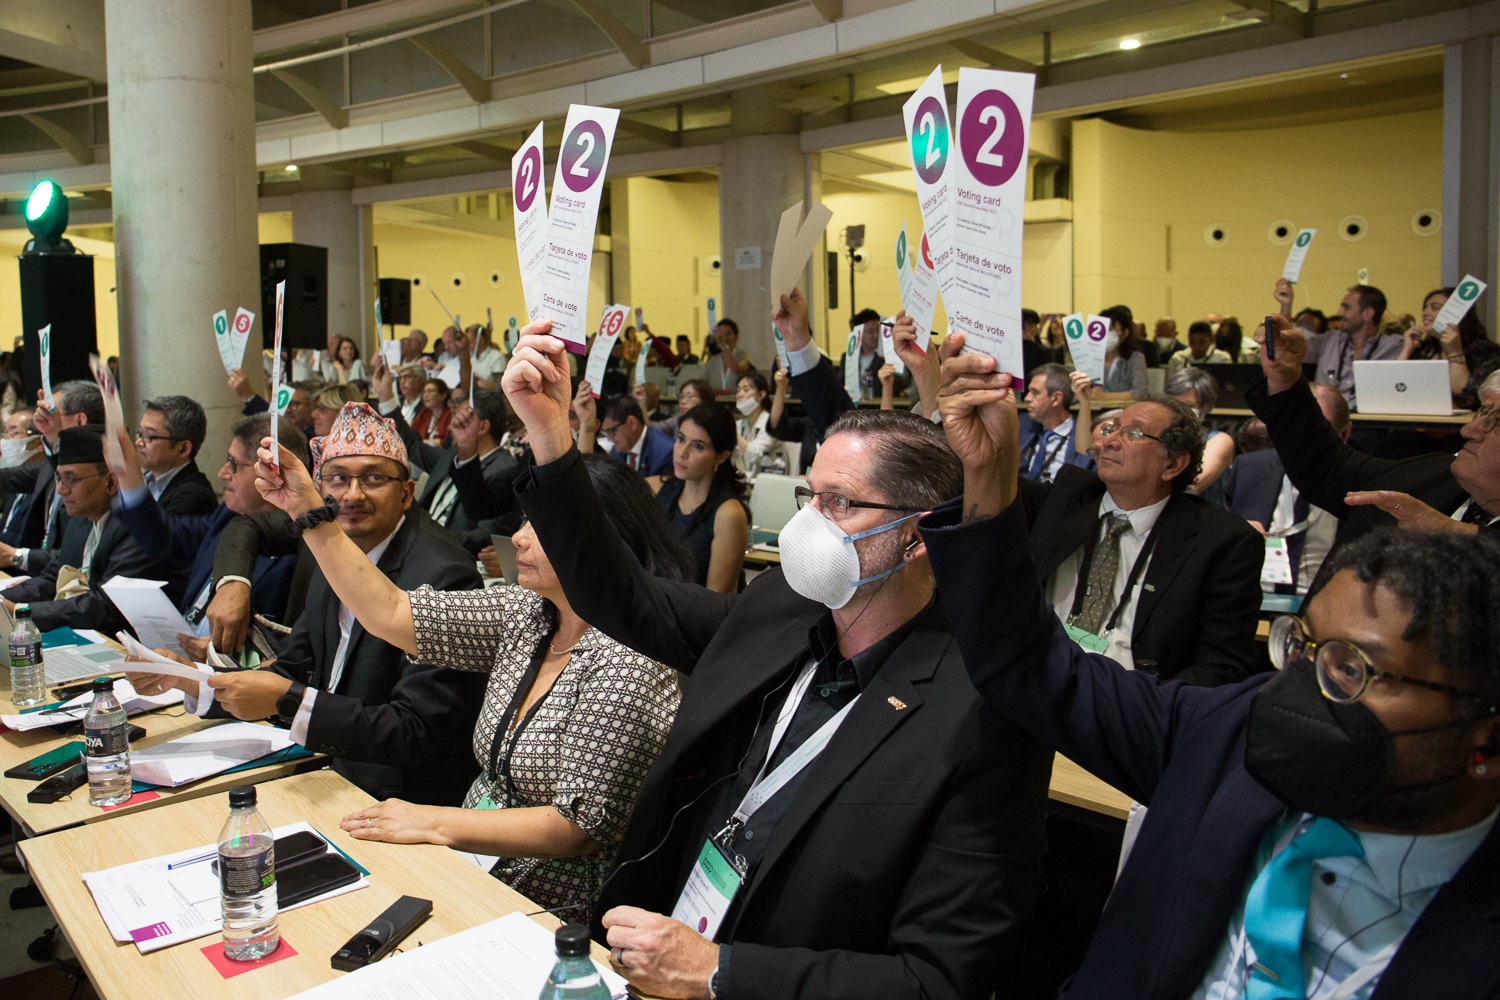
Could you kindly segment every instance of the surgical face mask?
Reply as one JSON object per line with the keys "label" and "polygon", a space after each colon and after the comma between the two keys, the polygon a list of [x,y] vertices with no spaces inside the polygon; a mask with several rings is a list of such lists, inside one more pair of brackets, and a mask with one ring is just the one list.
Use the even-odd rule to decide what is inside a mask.
{"label": "surgical face mask", "polygon": [[35,434],[22,438],[6,438],[0,439],[0,468],[7,468],[21,466],[31,457],[31,450],[39,438]]}
{"label": "surgical face mask", "polygon": [[737,400],[736,405],[739,412],[743,415],[748,416],[754,412],[759,406],[759,401],[753,398]]}
{"label": "surgical face mask", "polygon": [[[1471,723],[1467,720],[1414,730],[1389,731],[1371,709],[1359,703],[1338,704],[1323,696],[1313,664],[1304,659],[1290,664],[1253,695],[1247,719],[1244,761],[1248,773],[1289,807],[1332,819],[1353,818],[1385,795],[1430,787],[1434,781],[1415,786],[1397,786],[1394,737],[1435,732]],[[1459,768],[1449,777],[1458,778],[1465,772]]]}
{"label": "surgical face mask", "polygon": [[1104,343],[1106,352],[1114,351],[1118,348],[1120,337],[1119,332],[1112,327],[1106,334]]}
{"label": "surgical face mask", "polygon": [[782,529],[779,540],[782,568],[788,583],[796,593],[833,609],[842,608],[860,586],[889,577],[907,564],[903,558],[890,568],[867,577],[860,577],[860,561],[854,542],[895,528],[920,514],[912,514],[868,530],[849,535],[811,504],[802,508]]}
{"label": "surgical face mask", "polygon": [[1172,348],[1176,343],[1176,339],[1172,337],[1155,337],[1157,347],[1162,350],[1167,350]]}

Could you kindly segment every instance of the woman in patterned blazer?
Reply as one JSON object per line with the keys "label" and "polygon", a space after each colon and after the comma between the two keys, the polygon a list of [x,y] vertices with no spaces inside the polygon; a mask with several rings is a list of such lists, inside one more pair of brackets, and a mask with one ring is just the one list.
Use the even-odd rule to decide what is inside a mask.
{"label": "woman in patterned blazer", "polygon": [[[517,584],[478,591],[440,592],[425,586],[409,593],[394,586],[344,534],[306,533],[310,548],[337,595],[367,630],[420,661],[491,674],[474,735],[474,751],[482,768],[460,808],[428,806],[391,798],[343,818],[341,827],[358,839],[403,843],[436,843],[474,854],[494,875],[544,908],[577,908],[565,916],[587,922],[590,904],[610,865],[642,782],[667,739],[681,695],[676,672],[605,637],[574,614],[528,523],[516,532]],[[620,462],[586,455],[587,468],[613,522],[648,572],[680,582],[693,579],[693,561],[680,536],[671,528],[642,479]],[[297,517],[322,504],[304,467],[283,450],[280,484],[263,480],[258,485],[269,500]]]}

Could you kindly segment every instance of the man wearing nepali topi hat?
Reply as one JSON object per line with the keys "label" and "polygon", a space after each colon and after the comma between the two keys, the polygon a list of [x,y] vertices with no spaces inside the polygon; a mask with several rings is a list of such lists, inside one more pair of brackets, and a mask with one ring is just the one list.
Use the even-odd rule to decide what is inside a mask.
{"label": "man wearing nepali topi hat", "polygon": [[[398,797],[426,804],[458,804],[478,769],[469,742],[483,697],[484,676],[412,661],[399,649],[365,632],[317,569],[313,573],[303,614],[293,628],[282,656],[264,670],[217,674],[204,684],[160,675],[132,675],[138,690],[181,686],[190,712],[252,720],[272,717],[289,728],[292,739],[311,750],[336,757],[334,769],[376,798]],[[368,404],[351,402],[344,406],[327,435],[312,440],[313,480],[329,504],[294,522],[281,510],[242,515],[229,523],[220,538],[220,556],[250,548],[265,556],[297,551],[303,526],[332,518],[384,575],[405,591],[427,584],[438,590],[481,589],[473,557],[413,502],[414,487],[405,448],[391,421],[381,418]],[[279,473],[265,464],[266,448],[263,442],[256,486],[263,491],[280,485]],[[290,451],[280,449],[280,466],[306,472]],[[216,559],[214,579],[222,575]]]}
{"label": "man wearing nepali topi hat", "polygon": [[142,551],[121,522],[111,516],[110,503],[118,488],[105,462],[103,450],[104,425],[90,424],[65,428],[59,434],[56,474],[57,491],[69,516],[68,527],[49,563],[34,577],[0,592],[7,611],[13,614],[17,604],[29,604],[35,625],[44,632],[61,626],[95,629],[110,635],[128,627],[128,622],[102,590],[102,584],[116,576],[168,580],[167,592],[174,601],[181,595],[186,573],[172,571]]}

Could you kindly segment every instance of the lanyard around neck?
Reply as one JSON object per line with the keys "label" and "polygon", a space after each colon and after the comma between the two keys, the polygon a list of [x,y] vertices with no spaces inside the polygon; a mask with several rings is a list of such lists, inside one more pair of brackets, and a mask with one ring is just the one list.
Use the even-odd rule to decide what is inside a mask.
{"label": "lanyard around neck", "polygon": [[[1156,520],[1133,564],[1125,585],[1110,616],[1100,634],[1106,634],[1115,628],[1125,606],[1133,593],[1153,550],[1157,538],[1156,529],[1160,522],[1160,514]],[[1074,599],[1068,620],[1071,624],[1082,611],[1093,554],[1097,546],[1099,532],[1095,531],[1086,544],[1075,587]]]}

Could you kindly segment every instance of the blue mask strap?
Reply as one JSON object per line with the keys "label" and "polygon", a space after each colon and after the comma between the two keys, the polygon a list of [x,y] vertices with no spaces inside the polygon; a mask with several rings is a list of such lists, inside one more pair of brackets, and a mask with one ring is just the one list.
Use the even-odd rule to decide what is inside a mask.
{"label": "blue mask strap", "polygon": [[[846,536],[845,541],[852,544],[855,540],[877,534],[894,528],[905,522],[921,515],[921,512],[914,513],[877,527],[851,535]],[[851,586],[857,587],[883,579],[892,575],[906,565],[903,558],[897,564],[885,571],[862,579],[851,581]]]}

